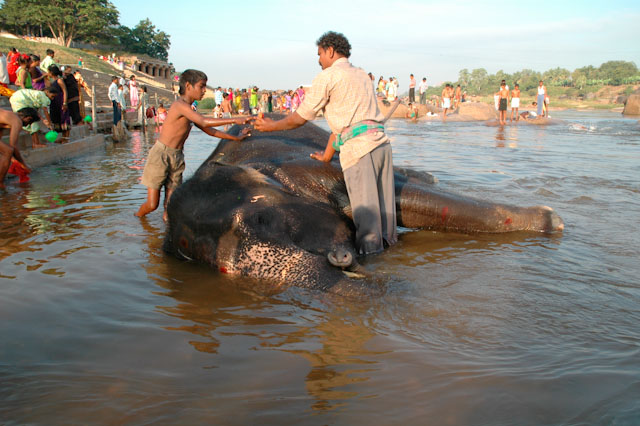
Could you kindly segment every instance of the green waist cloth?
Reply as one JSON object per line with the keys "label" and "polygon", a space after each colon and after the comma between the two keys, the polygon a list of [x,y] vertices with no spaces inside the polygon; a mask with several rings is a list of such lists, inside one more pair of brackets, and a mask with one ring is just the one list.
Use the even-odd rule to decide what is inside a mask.
{"label": "green waist cloth", "polygon": [[340,133],[336,135],[336,139],[333,143],[333,147],[336,151],[340,151],[340,147],[347,141],[363,134],[366,134],[378,132],[384,132],[384,125],[378,122],[370,120],[364,120],[346,128]]}

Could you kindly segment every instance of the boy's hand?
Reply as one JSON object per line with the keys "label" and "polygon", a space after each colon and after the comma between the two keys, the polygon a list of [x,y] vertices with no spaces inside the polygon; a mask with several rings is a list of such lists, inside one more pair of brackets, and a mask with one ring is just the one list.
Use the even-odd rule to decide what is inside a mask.
{"label": "boy's hand", "polygon": [[235,120],[237,120],[236,123],[239,124],[246,124],[250,122],[255,119],[255,118],[251,116],[246,116],[248,117],[240,117]]}
{"label": "boy's hand", "polygon": [[251,136],[251,132],[250,128],[243,128],[238,136],[238,141],[241,141]]}

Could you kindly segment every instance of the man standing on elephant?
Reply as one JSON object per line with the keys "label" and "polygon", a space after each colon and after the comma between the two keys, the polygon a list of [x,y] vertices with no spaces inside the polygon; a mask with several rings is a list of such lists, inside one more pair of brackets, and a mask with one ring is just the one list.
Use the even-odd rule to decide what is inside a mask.
{"label": "man standing on elephant", "polygon": [[314,80],[310,92],[297,110],[282,120],[276,121],[266,118],[257,118],[254,128],[264,132],[293,129],[299,127],[323,112],[332,133],[324,153],[318,152],[311,154],[312,158],[328,163],[336,150],[340,151],[340,160],[351,205],[353,218],[356,228],[356,247],[360,254],[378,253],[384,249],[384,244],[391,245],[397,242],[395,195],[391,144],[384,132],[383,117],[377,105],[376,97],[371,85],[370,78],[364,70],[353,66],[348,62],[351,46],[343,34],[328,31],[317,40],[319,63],[323,70]]}

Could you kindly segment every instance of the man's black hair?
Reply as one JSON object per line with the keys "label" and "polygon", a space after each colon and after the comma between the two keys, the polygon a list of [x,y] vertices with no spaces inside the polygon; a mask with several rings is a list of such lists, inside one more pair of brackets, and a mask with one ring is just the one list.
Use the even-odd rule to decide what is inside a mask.
{"label": "man's black hair", "polygon": [[31,54],[30,57],[32,62],[40,61],[40,57],[39,56],[35,54]]}
{"label": "man's black hair", "polygon": [[348,58],[350,57],[351,46],[349,42],[345,36],[341,33],[337,33],[332,31],[328,31],[321,36],[316,42],[317,46],[325,50],[332,46],[335,52]]}
{"label": "man's black hair", "polygon": [[204,72],[192,69],[186,69],[181,75],[179,81],[179,94],[184,96],[187,82],[193,86],[198,82],[202,80],[207,81],[208,79],[207,75]]}
{"label": "man's black hair", "polygon": [[51,49],[47,49],[46,52],[47,55],[50,55],[56,53]]}
{"label": "man's black hair", "polygon": [[17,111],[18,116],[19,116],[22,120],[24,124],[25,119],[32,119],[27,123],[33,123],[41,120],[37,110],[36,109],[31,107],[26,107],[28,108],[23,108]]}

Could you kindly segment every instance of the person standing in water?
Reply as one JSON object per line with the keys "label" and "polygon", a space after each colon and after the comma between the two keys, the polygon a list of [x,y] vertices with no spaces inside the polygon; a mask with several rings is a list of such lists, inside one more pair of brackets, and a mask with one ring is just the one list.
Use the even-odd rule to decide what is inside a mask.
{"label": "person standing in water", "polygon": [[543,80],[539,80],[539,85],[537,89],[537,115],[538,117],[542,116],[543,112],[543,107],[547,96],[547,92],[546,88],[543,84]]}
{"label": "person standing in water", "polygon": [[506,88],[506,83],[502,81],[500,89],[498,93],[499,97],[499,118],[501,126],[506,124],[506,113],[508,102],[509,92]]}
{"label": "person standing in water", "polygon": [[519,85],[515,83],[514,89],[511,93],[511,116],[510,121],[513,121],[514,113],[515,109],[516,121],[519,121],[520,116],[519,115],[520,92]]}
{"label": "person standing in water", "polygon": [[448,109],[451,107],[451,88],[449,83],[448,82],[442,92],[442,99],[443,117],[443,121],[446,121],[446,117]]}
{"label": "person standing in water", "polygon": [[353,214],[353,219],[356,229],[356,249],[361,254],[377,253],[383,250],[386,245],[396,244],[397,238],[394,179],[391,143],[384,131],[383,119],[369,77],[363,69],[354,67],[348,60],[351,52],[351,45],[343,34],[330,31],[322,35],[316,42],[320,65],[322,70],[313,81],[311,89],[296,112],[279,121],[258,117],[254,126],[259,131],[268,132],[298,128],[322,112],[332,132],[325,151],[310,154],[311,158],[328,163],[337,149],[340,153],[340,161]]}

